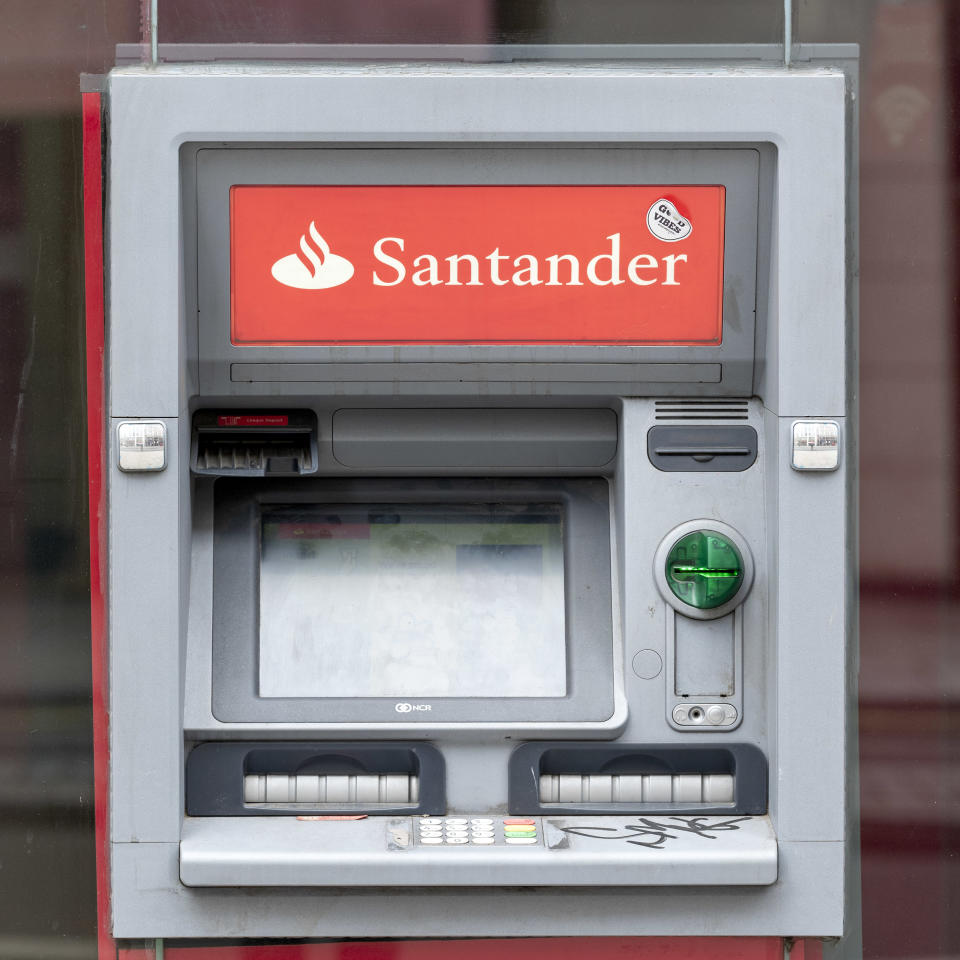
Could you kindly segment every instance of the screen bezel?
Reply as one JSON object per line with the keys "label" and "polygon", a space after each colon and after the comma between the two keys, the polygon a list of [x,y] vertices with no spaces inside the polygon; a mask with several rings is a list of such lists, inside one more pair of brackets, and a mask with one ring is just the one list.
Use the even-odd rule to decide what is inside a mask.
{"label": "screen bezel", "polygon": [[[332,724],[513,724],[555,722],[604,722],[614,714],[614,682],[609,493],[608,482],[601,478],[488,479],[434,478],[376,479],[363,478],[286,481],[218,480],[214,491],[212,713],[219,721]],[[559,503],[562,507],[567,663],[567,693],[564,697],[432,698],[409,702],[395,698],[346,698],[262,697],[258,695],[259,566],[262,511],[265,507],[308,504],[446,503]]]}

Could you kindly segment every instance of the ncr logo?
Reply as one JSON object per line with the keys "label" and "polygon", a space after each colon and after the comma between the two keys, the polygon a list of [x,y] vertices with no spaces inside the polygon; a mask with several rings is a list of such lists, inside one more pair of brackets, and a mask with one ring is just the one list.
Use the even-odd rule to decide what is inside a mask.
{"label": "ncr logo", "polygon": [[315,221],[311,221],[307,233],[301,235],[299,243],[301,253],[292,253],[277,260],[270,269],[274,279],[285,286],[300,289],[329,289],[347,282],[354,274],[354,266],[349,260],[332,252],[328,244],[316,228]]}

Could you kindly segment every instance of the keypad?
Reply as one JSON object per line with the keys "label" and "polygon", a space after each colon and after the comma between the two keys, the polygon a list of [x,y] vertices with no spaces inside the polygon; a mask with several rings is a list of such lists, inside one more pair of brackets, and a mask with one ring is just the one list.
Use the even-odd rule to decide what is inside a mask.
{"label": "keypad", "polygon": [[426,846],[464,846],[535,845],[539,843],[540,832],[538,820],[534,818],[522,817],[492,818],[476,817],[422,817],[416,821],[418,842]]}

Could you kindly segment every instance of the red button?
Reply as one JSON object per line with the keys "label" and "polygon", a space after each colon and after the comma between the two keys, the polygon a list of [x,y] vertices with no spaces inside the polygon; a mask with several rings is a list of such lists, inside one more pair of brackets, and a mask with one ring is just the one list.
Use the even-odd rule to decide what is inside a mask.
{"label": "red button", "polygon": [[517,826],[521,825],[528,826],[534,826],[536,821],[532,818],[508,818],[503,820],[503,824],[506,826]]}

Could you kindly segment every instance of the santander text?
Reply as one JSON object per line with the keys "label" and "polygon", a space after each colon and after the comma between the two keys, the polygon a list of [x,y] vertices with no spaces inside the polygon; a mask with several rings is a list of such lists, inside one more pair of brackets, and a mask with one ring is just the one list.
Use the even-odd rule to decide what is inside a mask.
{"label": "santander text", "polygon": [[382,237],[373,246],[374,257],[386,269],[376,268],[373,273],[373,285],[378,286],[397,286],[408,278],[415,286],[482,286],[488,284],[496,286],[581,286],[588,284],[597,286],[620,285],[629,282],[639,286],[648,286],[659,283],[665,286],[679,286],[678,265],[687,262],[687,254],[671,254],[659,258],[650,253],[637,253],[624,263],[621,251],[621,233],[614,233],[604,238],[609,242],[607,251],[598,253],[583,264],[577,256],[570,254],[555,254],[541,258],[531,254],[510,255],[501,253],[499,246],[484,256],[464,253],[440,257],[427,253],[417,255],[408,263],[399,256],[405,252],[405,240],[398,237]]}

